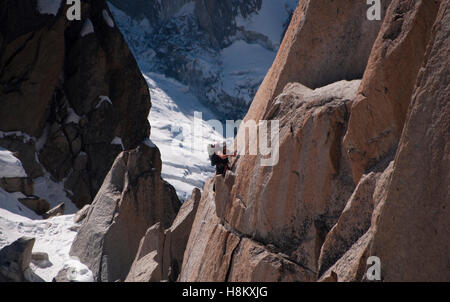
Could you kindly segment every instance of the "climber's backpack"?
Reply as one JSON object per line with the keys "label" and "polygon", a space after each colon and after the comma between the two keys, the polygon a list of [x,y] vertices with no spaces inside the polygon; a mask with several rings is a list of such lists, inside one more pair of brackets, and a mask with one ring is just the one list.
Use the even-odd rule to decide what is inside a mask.
{"label": "climber's backpack", "polygon": [[210,156],[211,166],[216,166],[220,161],[220,157],[218,155],[214,153],[214,154]]}

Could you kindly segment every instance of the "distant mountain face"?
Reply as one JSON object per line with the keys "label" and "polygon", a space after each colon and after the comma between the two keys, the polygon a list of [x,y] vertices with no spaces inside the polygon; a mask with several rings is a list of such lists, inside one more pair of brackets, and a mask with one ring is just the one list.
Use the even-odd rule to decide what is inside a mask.
{"label": "distant mountain face", "polygon": [[163,0],[137,1],[109,0],[110,8],[122,32],[138,60],[143,71],[160,73],[173,78],[189,86],[192,92],[222,117],[237,119],[243,117],[261,82],[272,63],[298,0]]}
{"label": "distant mountain face", "polygon": [[[117,27],[111,19],[105,0],[95,0],[83,1],[82,21],[67,21],[65,1],[7,0],[0,3],[0,147],[17,154],[24,166],[25,172],[38,188],[33,194],[53,202],[62,202],[66,194],[80,208],[93,200],[117,155],[125,149],[133,149],[150,136],[150,126],[147,119],[151,105],[149,92],[146,83],[134,58]],[[49,192],[53,182],[55,187],[63,187],[60,198]]]}

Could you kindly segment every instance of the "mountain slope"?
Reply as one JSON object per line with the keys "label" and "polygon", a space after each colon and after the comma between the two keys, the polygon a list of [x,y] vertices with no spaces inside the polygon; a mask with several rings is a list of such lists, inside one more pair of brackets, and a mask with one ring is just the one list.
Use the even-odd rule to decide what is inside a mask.
{"label": "mountain slope", "polygon": [[156,72],[175,79],[188,86],[195,96],[221,117],[239,119],[244,115],[257,89],[273,60],[297,0],[287,0],[217,1],[179,0],[136,2],[131,3],[121,0],[111,0],[109,5],[120,27],[139,62],[143,72]]}

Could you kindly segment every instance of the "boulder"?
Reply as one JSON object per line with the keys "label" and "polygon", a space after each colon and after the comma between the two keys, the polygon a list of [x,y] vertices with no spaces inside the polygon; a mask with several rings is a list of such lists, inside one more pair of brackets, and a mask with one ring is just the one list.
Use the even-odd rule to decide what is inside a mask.
{"label": "boulder", "polygon": [[233,258],[226,281],[231,282],[310,282],[315,280],[315,272],[304,268],[293,262],[280,254],[268,251],[266,247],[247,238],[242,239],[242,240],[234,253]]}
{"label": "boulder", "polygon": [[44,219],[48,219],[54,217],[64,215],[65,209],[65,203],[62,203],[43,214],[42,216]]}
{"label": "boulder", "polygon": [[50,209],[50,205],[48,201],[44,199],[40,198],[36,196],[26,196],[28,197],[18,199],[20,203],[21,203],[33,211],[37,214],[42,216],[43,215],[47,213]]}
{"label": "boulder", "polygon": [[36,253],[32,253],[31,259],[32,263],[40,268],[45,268],[49,267],[53,265],[50,261],[49,259],[49,255],[47,253],[41,252],[34,252]]}
{"label": "boulder", "polygon": [[32,253],[31,259],[34,263],[35,262],[49,261],[49,257],[47,253],[41,252],[34,252],[36,253]]}
{"label": "boulder", "polygon": [[181,205],[172,186],[161,179],[161,160],[159,151],[155,145],[142,143],[137,149],[122,152],[116,159],[101,188],[89,210],[87,217],[83,222],[71,249],[70,254],[77,257],[91,270],[96,281],[108,281],[125,280],[130,270],[139,248],[139,244],[149,227],[159,222],[162,228],[166,229],[170,227]]}
{"label": "boulder", "polygon": [[227,281],[234,282],[299,281],[313,281],[316,273],[296,263],[288,256],[283,254],[272,245],[266,245],[237,232],[231,226],[218,216],[215,199],[219,191],[216,194],[212,193],[213,178],[205,184],[204,193],[200,201],[199,208],[193,224],[191,232],[184,256],[180,275],[177,281],[184,282],[223,282]]}
{"label": "boulder", "polygon": [[64,262],[63,267],[53,279],[52,282],[94,282],[94,278],[92,273],[87,266],[81,263],[77,257],[72,257]]}
{"label": "boulder", "polygon": [[201,196],[200,190],[196,188],[193,191],[191,198],[182,205],[170,229],[164,230],[159,223],[151,227],[141,241],[139,249],[130,271],[125,281],[128,282],[143,282],[176,281],[180,271],[184,254],[194,219],[197,211]]}
{"label": "boulder", "polygon": [[74,217],[74,222],[77,223],[81,223],[87,216],[89,212],[90,206],[91,205],[85,205],[82,209],[77,212]]}
{"label": "boulder", "polygon": [[125,282],[158,282],[162,280],[163,253],[165,236],[164,230],[159,222],[149,229],[141,240],[137,254]]}
{"label": "boulder", "polygon": [[431,35],[431,31],[438,7],[438,1],[419,0],[393,0],[389,8],[377,39],[374,44],[364,76],[356,97],[351,107],[351,114],[348,128],[344,141],[347,152],[351,161],[354,180],[356,184],[365,171],[372,168],[385,157],[395,152],[401,135],[419,70],[423,63],[426,48]]}
{"label": "boulder", "polygon": [[0,250],[0,282],[25,282],[30,280],[26,277],[31,260],[32,254],[32,250],[35,242],[35,238],[22,237],[16,241]]}
{"label": "boulder", "polygon": [[0,187],[1,187],[6,191],[12,193],[16,192],[20,192],[24,194],[25,195],[33,195],[34,193],[34,185],[32,179],[28,178],[0,178]]}

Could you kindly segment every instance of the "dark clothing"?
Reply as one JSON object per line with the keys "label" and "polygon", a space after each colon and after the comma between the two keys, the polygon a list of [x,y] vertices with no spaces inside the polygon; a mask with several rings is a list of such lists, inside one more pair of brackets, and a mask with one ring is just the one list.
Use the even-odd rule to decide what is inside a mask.
{"label": "dark clothing", "polygon": [[212,166],[216,166],[216,175],[220,175],[221,173],[224,177],[229,164],[229,159],[224,159],[220,158],[217,154],[214,153],[211,158],[211,164]]}

